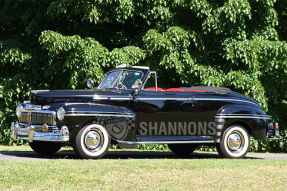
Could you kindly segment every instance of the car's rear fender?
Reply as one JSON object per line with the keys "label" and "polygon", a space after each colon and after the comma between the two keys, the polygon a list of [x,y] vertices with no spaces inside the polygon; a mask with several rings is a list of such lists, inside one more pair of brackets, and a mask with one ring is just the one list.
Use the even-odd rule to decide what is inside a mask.
{"label": "car's rear fender", "polygon": [[230,104],[223,106],[217,113],[215,117],[216,129],[217,133],[215,138],[217,142],[220,140],[221,136],[226,128],[230,126],[235,124],[243,126],[255,139],[259,139],[262,140],[266,139],[266,134],[268,126],[268,124],[270,120],[270,116],[266,115],[264,111],[260,108],[259,107],[255,107],[252,105],[233,104]]}

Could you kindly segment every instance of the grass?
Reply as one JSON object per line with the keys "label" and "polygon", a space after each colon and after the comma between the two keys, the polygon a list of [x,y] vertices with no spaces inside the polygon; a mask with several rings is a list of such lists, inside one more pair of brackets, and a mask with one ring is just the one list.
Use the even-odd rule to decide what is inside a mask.
{"label": "grass", "polygon": [[[0,186],[1,190],[235,190],[287,190],[287,162],[284,160],[265,160],[243,159],[239,160],[221,159],[172,159],[112,159],[90,160],[69,160],[61,159],[53,160],[21,161],[0,161]],[[30,151],[29,147],[25,146],[15,147],[0,146],[0,151]],[[70,150],[66,146],[64,150]]]}

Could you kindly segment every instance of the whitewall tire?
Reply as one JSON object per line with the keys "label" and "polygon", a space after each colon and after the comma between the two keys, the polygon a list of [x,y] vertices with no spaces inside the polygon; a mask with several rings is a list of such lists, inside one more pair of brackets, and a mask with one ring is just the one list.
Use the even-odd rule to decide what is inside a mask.
{"label": "whitewall tire", "polygon": [[247,130],[243,127],[238,125],[234,125],[227,128],[224,132],[220,142],[217,146],[217,150],[220,155],[224,157],[231,158],[241,158],[245,157],[245,156],[249,150],[250,144],[250,136]]}
{"label": "whitewall tire", "polygon": [[90,124],[80,129],[75,138],[73,146],[74,150],[80,157],[88,159],[95,159],[102,158],[107,152],[110,146],[111,139],[107,131],[103,126],[96,124]]}

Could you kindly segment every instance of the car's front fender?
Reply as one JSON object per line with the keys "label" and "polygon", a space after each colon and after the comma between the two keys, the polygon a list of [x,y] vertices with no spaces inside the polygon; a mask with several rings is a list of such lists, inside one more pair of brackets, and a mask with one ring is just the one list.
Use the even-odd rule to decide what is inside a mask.
{"label": "car's front fender", "polygon": [[135,114],[130,110],[124,107],[103,104],[85,103],[66,103],[61,105],[65,110],[65,118],[61,123],[68,126],[70,131],[72,132],[72,136],[81,128],[90,123],[96,123],[101,125],[105,127],[110,135],[114,140],[130,140],[135,141]]}

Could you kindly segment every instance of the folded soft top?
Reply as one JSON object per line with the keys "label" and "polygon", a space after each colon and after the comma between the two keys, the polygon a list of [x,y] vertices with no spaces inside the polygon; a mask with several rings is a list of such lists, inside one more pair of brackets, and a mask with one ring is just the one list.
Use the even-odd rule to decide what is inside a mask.
{"label": "folded soft top", "polygon": [[207,92],[211,92],[219,94],[228,94],[232,92],[229,88],[220,87],[206,86],[195,86],[193,87],[180,87],[181,89],[186,90],[202,90]]}

